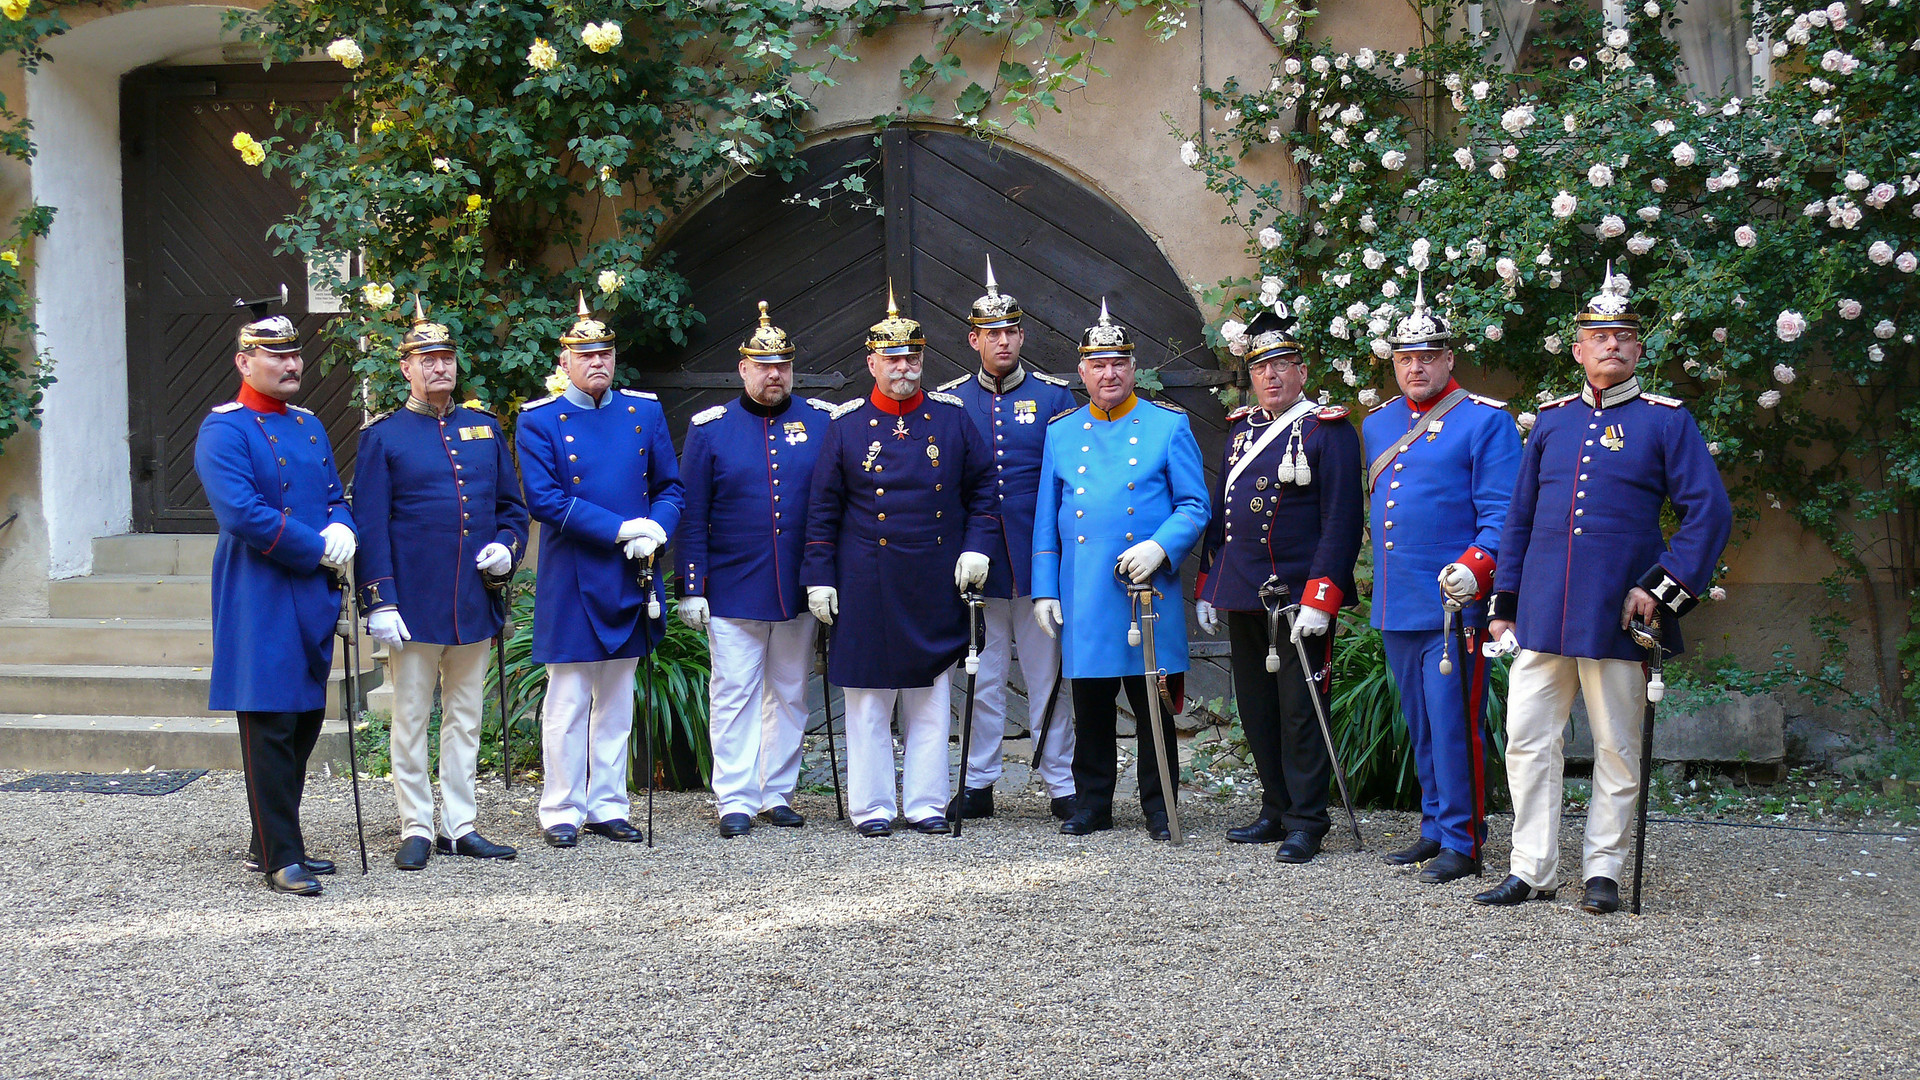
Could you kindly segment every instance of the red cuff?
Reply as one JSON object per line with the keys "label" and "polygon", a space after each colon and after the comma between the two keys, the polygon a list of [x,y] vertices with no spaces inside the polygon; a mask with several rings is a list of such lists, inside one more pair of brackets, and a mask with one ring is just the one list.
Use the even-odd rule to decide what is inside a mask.
{"label": "red cuff", "polygon": [[1203,599],[1205,595],[1208,576],[1208,571],[1202,571],[1197,574],[1196,579],[1195,597],[1196,601]]}
{"label": "red cuff", "polygon": [[1479,587],[1475,599],[1483,598],[1490,593],[1495,571],[1495,559],[1477,545],[1468,548],[1456,561],[1468,567],[1474,575]]}
{"label": "red cuff", "polygon": [[1301,601],[1302,606],[1316,609],[1331,615],[1337,615],[1343,603],[1344,595],[1338,586],[1329,578],[1312,579],[1306,583]]}

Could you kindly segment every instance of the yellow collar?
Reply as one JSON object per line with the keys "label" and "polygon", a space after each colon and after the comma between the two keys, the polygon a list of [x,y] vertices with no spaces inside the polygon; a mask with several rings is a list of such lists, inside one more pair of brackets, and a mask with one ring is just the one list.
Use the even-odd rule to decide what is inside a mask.
{"label": "yellow collar", "polygon": [[1123,402],[1110,411],[1101,409],[1098,405],[1089,404],[1090,412],[1095,419],[1106,421],[1115,421],[1127,415],[1135,406],[1138,402],[1137,395],[1130,394]]}

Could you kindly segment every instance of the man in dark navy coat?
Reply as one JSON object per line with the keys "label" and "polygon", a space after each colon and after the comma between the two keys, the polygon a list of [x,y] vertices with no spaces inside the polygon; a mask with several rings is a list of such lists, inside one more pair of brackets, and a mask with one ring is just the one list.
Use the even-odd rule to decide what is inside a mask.
{"label": "man in dark navy coat", "polygon": [[678,609],[684,623],[708,635],[711,662],[709,731],[713,756],[712,781],[722,837],[745,836],[757,815],[776,827],[803,827],[804,817],[790,805],[800,772],[807,687],[818,624],[808,610],[800,581],[810,479],[831,418],[829,403],[797,400],[791,394],[796,345],[771,319],[762,300],[759,325],[740,347],[743,390],[737,400],[703,410],[692,418],[684,445],[681,469],[687,503],[675,538],[682,593]]}
{"label": "man in dark navy coat", "polygon": [[[1641,777],[1639,747],[1647,684],[1646,653],[1626,632],[1630,618],[1661,620],[1668,652],[1681,649],[1677,622],[1709,587],[1732,527],[1730,501],[1704,438],[1680,400],[1643,392],[1634,370],[1643,353],[1639,316],[1629,308],[1627,282],[1609,269],[1601,291],[1578,316],[1573,354],[1587,377],[1581,392],[1545,404],[1527,441],[1501,543],[1489,628],[1498,645],[1518,649],[1510,671],[1506,762],[1515,808],[1510,874],[1502,884],[1473,898],[1483,904],[1506,905],[1555,896],[1559,882],[1559,838],[1564,768],[1564,734],[1574,693],[1584,693],[1594,740],[1593,780],[1582,865],[1584,910],[1604,914],[1619,908],[1618,886]],[[1663,535],[1662,510],[1670,502],[1678,527],[1670,538]]]}
{"label": "man in dark navy coat", "polygon": [[[1332,618],[1355,598],[1354,576],[1364,516],[1359,438],[1343,406],[1320,406],[1303,393],[1307,378],[1301,346],[1292,335],[1294,320],[1265,309],[1248,324],[1247,369],[1257,401],[1231,415],[1230,437],[1216,483],[1212,514],[1203,545],[1196,609],[1200,627],[1211,635],[1225,611],[1231,647],[1235,698],[1263,788],[1261,811],[1253,822],[1228,831],[1230,842],[1279,843],[1278,862],[1307,863],[1319,852],[1330,822],[1327,806],[1333,771],[1295,643],[1304,641],[1321,701],[1331,701]],[[1276,575],[1300,607],[1288,641],[1271,641],[1260,587]],[[1277,647],[1280,665],[1277,676],[1265,667],[1270,647]]]}
{"label": "man in dark navy coat", "polygon": [[1001,543],[989,554],[992,562],[985,589],[986,642],[979,661],[972,742],[959,812],[970,819],[993,815],[993,785],[1001,775],[1008,675],[1016,646],[1026,687],[1028,724],[1036,739],[1044,732],[1047,742],[1038,748],[1038,771],[1050,797],[1052,813],[1062,821],[1071,814],[1075,789],[1071,768],[1074,744],[1070,697],[1061,685],[1059,642],[1035,618],[1031,585],[1032,538],[1035,508],[1048,420],[1078,405],[1065,379],[1024,366],[1020,358],[1025,339],[1020,302],[998,289],[989,260],[986,271],[986,293],[972,304],[968,342],[980,358],[980,369],[939,388],[960,399],[992,448],[995,502],[1001,521]]}
{"label": "man in dark navy coat", "polygon": [[867,363],[876,383],[871,395],[846,402],[835,409],[812,479],[801,579],[814,617],[833,626],[828,676],[845,694],[849,812],[861,836],[888,836],[896,811],[890,716],[897,700],[905,742],[901,795],[905,817],[918,832],[946,833],[947,749],[952,717],[948,669],[967,652],[968,618],[958,590],[983,587],[998,531],[990,451],[957,398],[919,389],[925,343],[918,322],[901,316],[890,293],[887,317],[869,330]]}
{"label": "man in dark navy coat", "polygon": [[[475,784],[484,686],[492,639],[505,622],[501,596],[487,585],[511,574],[527,543],[528,519],[508,442],[492,413],[453,402],[459,362],[447,326],[429,321],[416,295],[414,324],[400,343],[400,366],[411,390],[403,408],[369,420],[361,434],[356,463],[354,510],[361,527],[357,575],[370,633],[389,647],[395,682],[395,705],[391,738],[394,783],[403,835],[394,863],[402,870],[422,870],[436,848],[442,853],[489,859],[511,859],[515,849],[489,841],[476,830]],[[443,827],[436,840],[427,733],[437,686],[442,706],[439,761]]]}
{"label": "man in dark navy coat", "polygon": [[[544,784],[539,819],[550,846],[573,847],[581,829],[617,842],[637,842],[645,836],[628,822],[627,764],[637,663],[664,637],[664,622],[647,616],[649,595],[636,582],[634,561],[651,559],[678,524],[685,498],[664,413],[653,393],[613,388],[614,344],[612,332],[588,310],[582,297],[578,319],[560,339],[564,390],[523,406],[518,425],[517,449],[528,510],[544,526],[538,563],[532,660],[547,665],[548,686],[542,709]],[[652,597],[662,602],[662,573],[653,578]]]}
{"label": "man in dark navy coat", "polygon": [[195,448],[196,469],[220,527],[212,574],[213,663],[209,705],[237,713],[254,847],[251,867],[264,871],[270,888],[306,896],[322,892],[314,873],[332,873],[332,863],[308,857],[298,818],[307,762],[320,733],[342,596],[335,580],[352,562],[357,540],[325,427],[314,413],[288,402],[300,390],[303,365],[297,329],[288,317],[278,315],[249,321],[239,332],[235,365],[243,381],[236,400],[216,407],[200,426]]}

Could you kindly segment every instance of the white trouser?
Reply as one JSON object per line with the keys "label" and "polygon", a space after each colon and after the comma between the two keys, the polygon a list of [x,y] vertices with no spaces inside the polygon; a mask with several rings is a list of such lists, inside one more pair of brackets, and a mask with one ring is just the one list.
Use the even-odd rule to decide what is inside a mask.
{"label": "white trouser", "polygon": [[891,716],[896,698],[899,702],[905,744],[901,793],[909,822],[944,816],[949,796],[948,737],[951,726],[950,679],[943,673],[933,686],[902,689],[844,688],[848,813],[855,825],[874,820],[891,821],[896,815],[895,782]]}
{"label": "white trouser", "polygon": [[474,830],[476,810],[474,789],[484,687],[492,641],[452,646],[413,642],[389,653],[395,680],[395,708],[390,740],[393,778],[404,838],[434,836],[434,802],[429,761],[428,729],[436,686],[441,690],[440,775],[443,834],[453,840]]}
{"label": "white trouser", "polygon": [[806,690],[817,622],[809,612],[782,622],[712,618],[708,630],[711,662],[709,723],[713,760],[711,783],[721,816],[733,813],[753,814],[789,804],[801,768],[801,744],[807,717]]}
{"label": "white trouser", "polygon": [[1639,744],[1647,681],[1641,664],[1631,661],[1566,657],[1523,649],[1517,654],[1510,671],[1506,763],[1515,810],[1510,873],[1538,889],[1556,888],[1559,880],[1559,839],[1564,780],[1564,741],[1575,691],[1583,693],[1593,737],[1595,754],[1583,856],[1583,880],[1603,876],[1619,883],[1639,784]]}
{"label": "white trouser", "polygon": [[638,657],[597,662],[547,664],[548,685],[542,709],[544,786],[540,807],[542,828],[625,819],[628,815],[628,751]]}
{"label": "white trouser", "polygon": [[[1031,596],[1012,599],[990,598],[985,601],[986,645],[980,654],[966,786],[977,789],[989,788],[1002,776],[1002,749],[1007,717],[1007,684],[1016,648],[1028,695],[1028,727],[1037,740],[1043,725],[1048,699],[1058,681],[1060,658],[1059,641],[1045,632],[1034,616]],[[1071,770],[1074,742],[1070,694],[1060,686],[1038,771],[1051,797],[1071,796],[1076,792]],[[964,666],[956,666],[954,677],[964,689]]]}

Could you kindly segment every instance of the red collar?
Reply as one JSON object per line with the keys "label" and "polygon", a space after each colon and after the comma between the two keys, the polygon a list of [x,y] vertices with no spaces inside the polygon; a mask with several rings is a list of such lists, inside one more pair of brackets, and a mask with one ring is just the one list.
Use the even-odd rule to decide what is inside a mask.
{"label": "red collar", "polygon": [[1450,378],[1449,383],[1439,392],[1422,402],[1415,403],[1409,399],[1408,403],[1411,410],[1417,414],[1429,411],[1449,394],[1460,388],[1457,380]]}
{"label": "red collar", "polygon": [[288,405],[283,401],[258,392],[249,385],[243,382],[235,399],[244,406],[258,412],[285,413]]}
{"label": "red collar", "polygon": [[901,401],[893,399],[882,392],[877,387],[870,393],[870,401],[876,408],[890,415],[901,416],[911,412],[920,406],[925,399],[925,392],[917,390],[911,398]]}

